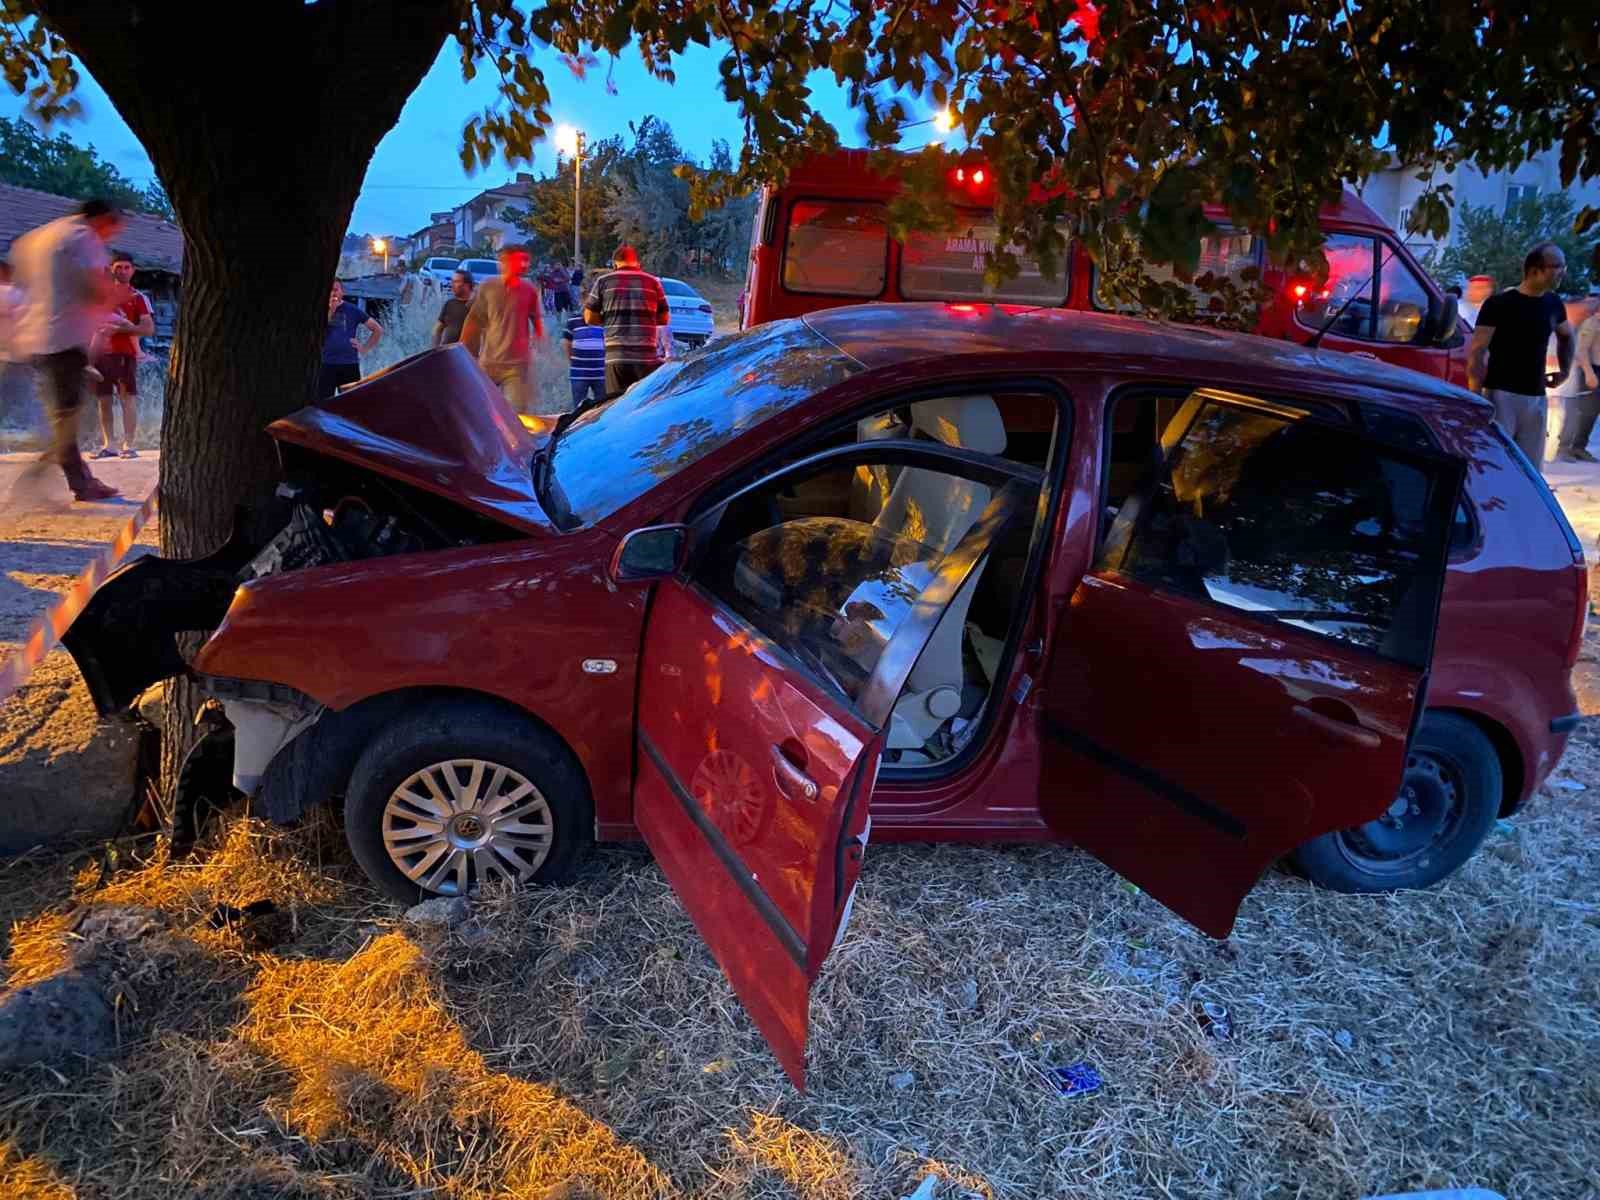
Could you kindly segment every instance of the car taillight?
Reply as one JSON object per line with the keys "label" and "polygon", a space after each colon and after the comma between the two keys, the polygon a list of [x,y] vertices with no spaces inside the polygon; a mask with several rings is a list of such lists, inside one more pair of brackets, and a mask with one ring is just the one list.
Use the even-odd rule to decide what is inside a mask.
{"label": "car taillight", "polygon": [[703,303],[696,306],[697,311],[707,314],[712,314],[712,308],[708,303]]}
{"label": "car taillight", "polygon": [[1589,603],[1589,569],[1586,563],[1577,564],[1579,588],[1578,600],[1575,609],[1566,658],[1567,669],[1574,667],[1580,654],[1585,635]]}

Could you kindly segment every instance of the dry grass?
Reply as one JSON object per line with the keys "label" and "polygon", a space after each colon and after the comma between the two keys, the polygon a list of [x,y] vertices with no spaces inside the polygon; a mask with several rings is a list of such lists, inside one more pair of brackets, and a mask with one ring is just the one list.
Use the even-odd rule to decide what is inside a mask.
{"label": "dry grass", "polygon": [[[532,1196],[566,1182],[569,1196],[835,1199],[902,1196],[931,1171],[949,1197],[1346,1197],[1432,1186],[1489,1185],[1512,1197],[1595,1197],[1600,1144],[1600,906],[1592,897],[1600,861],[1600,729],[1582,730],[1562,773],[1588,781],[1590,792],[1543,794],[1446,887],[1387,899],[1339,897],[1273,874],[1250,900],[1229,943],[1209,942],[1081,854],[1064,848],[874,847],[849,935],[815,989],[809,1095],[790,1089],[649,858],[632,848],[606,850],[572,887],[481,899],[473,923],[455,932],[410,930],[361,883],[326,815],[289,834],[235,819],[200,864],[131,863],[101,887],[86,860],[26,860],[5,872],[7,910],[17,915],[4,982],[32,981],[80,952],[87,923],[60,901],[65,874],[79,906],[144,905],[164,929],[111,953],[124,1022],[122,1057],[0,1077],[0,1195],[46,1198]],[[1091,1060],[1107,1081],[1100,1094],[1065,1102],[1036,1083],[1036,1067]],[[209,926],[212,907],[269,896],[282,911],[237,929]],[[1192,1016],[1200,999],[1224,1003],[1237,1025],[1229,1041],[1209,1039]]]}

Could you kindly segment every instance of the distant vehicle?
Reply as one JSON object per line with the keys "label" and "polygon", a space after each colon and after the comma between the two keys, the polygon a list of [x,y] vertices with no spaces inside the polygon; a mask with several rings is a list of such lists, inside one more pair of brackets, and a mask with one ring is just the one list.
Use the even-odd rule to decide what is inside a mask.
{"label": "distant vehicle", "polygon": [[[783,186],[764,187],[754,227],[740,327],[866,301],[993,302],[1115,312],[1115,302],[1101,292],[1099,272],[1081,240],[1070,242],[1057,278],[1047,278],[1034,258],[1021,254],[1019,275],[992,291],[984,283],[985,256],[997,238],[992,174],[976,159],[951,169],[946,194],[960,215],[957,227],[949,232],[910,232],[904,240],[891,237],[886,207],[901,189],[898,177],[874,172],[867,151],[843,150],[815,157],[792,171]],[[1262,307],[1254,333],[1304,344],[1327,325],[1319,346],[1405,367],[1465,386],[1467,332],[1455,298],[1442,292],[1396,233],[1358,195],[1348,190],[1319,214],[1330,275],[1322,282],[1269,261],[1264,238],[1230,226],[1225,209],[1207,205],[1204,215],[1218,227],[1202,238],[1199,269],[1238,280],[1247,269],[1258,272],[1272,299]]]}
{"label": "distant vehicle", "polygon": [[471,258],[460,261],[453,269],[466,271],[472,278],[474,287],[478,286],[490,279],[497,277],[499,273],[499,267],[497,261],[491,258]]}
{"label": "distant vehicle", "polygon": [[659,277],[671,310],[670,323],[674,340],[695,348],[706,343],[714,334],[713,310],[709,302],[692,287],[683,281],[666,277]]}
{"label": "distant vehicle", "polygon": [[448,286],[452,276],[459,266],[459,260],[448,257],[429,257],[418,273],[421,278],[442,286]]}

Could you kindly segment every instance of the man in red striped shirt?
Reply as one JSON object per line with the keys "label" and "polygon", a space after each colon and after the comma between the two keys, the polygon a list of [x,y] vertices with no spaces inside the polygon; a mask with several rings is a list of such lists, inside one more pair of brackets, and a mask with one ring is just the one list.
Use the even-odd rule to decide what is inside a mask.
{"label": "man in red striped shirt", "polygon": [[584,302],[583,319],[588,324],[605,328],[606,400],[613,398],[660,366],[657,341],[657,329],[670,323],[670,309],[659,280],[641,269],[638,253],[626,242],[618,247],[613,257],[614,270],[595,278]]}

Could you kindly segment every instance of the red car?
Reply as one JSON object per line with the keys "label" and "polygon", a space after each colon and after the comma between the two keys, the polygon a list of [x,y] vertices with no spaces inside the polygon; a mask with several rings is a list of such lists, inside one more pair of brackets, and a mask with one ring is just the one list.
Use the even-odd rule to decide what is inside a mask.
{"label": "red car", "polygon": [[[216,555],[194,562],[140,559],[107,582],[66,638],[102,710],[126,706],[152,679],[186,670],[221,706],[183,775],[187,802],[217,797],[216,763],[262,814],[282,820],[341,796],[352,851],[377,884],[399,898],[561,876],[589,842],[643,836],[790,1075],[802,1079],[809,984],[844,927],[870,829],[881,839],[1071,839],[1213,936],[1223,937],[1263,869],[1286,855],[1317,882],[1348,891],[1426,885],[1448,874],[1552,770],[1577,719],[1569,678],[1587,611],[1583,553],[1545,486],[1472,395],[1413,372],[1275,341],[1071,311],[884,304],[764,324],[667,365],[608,405],[529,431],[460,348],[429,351],[274,425],[284,480]],[[172,634],[215,629],[189,665]]]}

